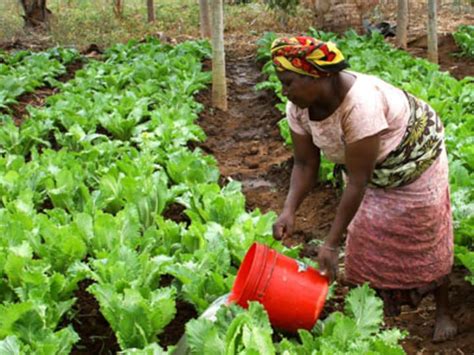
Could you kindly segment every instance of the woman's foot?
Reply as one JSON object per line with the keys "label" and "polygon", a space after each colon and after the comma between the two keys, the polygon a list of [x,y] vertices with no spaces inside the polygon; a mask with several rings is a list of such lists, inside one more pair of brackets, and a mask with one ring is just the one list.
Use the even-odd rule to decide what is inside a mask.
{"label": "woman's foot", "polygon": [[436,306],[436,320],[433,338],[433,342],[442,342],[453,338],[457,333],[457,326],[453,319],[449,316],[449,279],[448,279],[440,285],[434,292],[435,296]]}
{"label": "woman's foot", "polygon": [[453,319],[449,315],[445,314],[443,315],[439,315],[436,317],[436,321],[434,333],[433,338],[433,342],[441,342],[452,339],[456,336],[457,332],[457,326]]}

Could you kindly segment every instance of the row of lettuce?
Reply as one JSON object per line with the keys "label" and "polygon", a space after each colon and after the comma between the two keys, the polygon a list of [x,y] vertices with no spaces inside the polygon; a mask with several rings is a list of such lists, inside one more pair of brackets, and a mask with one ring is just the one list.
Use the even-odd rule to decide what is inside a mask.
{"label": "row of lettuce", "polygon": [[7,110],[9,106],[16,103],[16,100],[20,95],[33,92],[36,88],[47,85],[52,86],[57,86],[58,82],[56,78],[62,74],[66,74],[67,66],[73,62],[79,60],[80,56],[79,52],[74,49],[54,48],[47,51],[36,53],[24,50],[16,52],[12,55],[0,52],[0,109]]}
{"label": "row of lettuce", "polygon": [[463,56],[474,58],[474,25],[460,25],[457,29],[453,34],[454,39],[461,52],[460,54]]}
{"label": "row of lettuce", "polygon": [[[438,66],[423,59],[414,58],[404,51],[395,49],[385,42],[382,36],[376,33],[370,37],[360,36],[353,32],[347,32],[342,38],[333,34],[310,29],[308,34],[326,41],[334,41],[348,58],[352,70],[375,75],[392,84],[403,89],[428,102],[438,113],[446,126],[446,142],[450,163],[450,177],[451,195],[455,225],[456,258],[472,273],[468,278],[474,285],[474,91],[474,77],[467,77],[462,80],[457,80],[446,72],[440,71]],[[258,59],[266,61],[263,72],[268,75],[268,80],[258,85],[257,89],[273,89],[281,101],[277,106],[284,115],[287,99],[282,95],[281,86],[269,57],[269,48],[276,37],[275,33],[266,33],[259,42]],[[287,122],[284,118],[280,123],[282,135],[288,145],[292,143]],[[322,169],[322,179],[331,179],[333,165],[323,160]]]}
{"label": "row of lettuce", "polygon": [[[245,210],[245,200],[238,182],[232,181],[220,187],[218,167],[214,158],[203,154],[199,149],[189,150],[188,141],[204,141],[205,133],[195,122],[202,107],[192,96],[210,82],[210,73],[202,71],[201,60],[211,54],[208,44],[201,42],[187,42],[174,47],[149,39],[143,43],[132,42],[115,46],[106,52],[104,61],[90,61],[67,83],[57,83],[61,93],[49,97],[42,108],[28,107],[29,118],[18,128],[9,114],[0,115],[0,313],[0,354],[67,354],[80,339],[70,320],[75,316],[74,293],[82,282],[92,283],[87,289],[98,301],[101,312],[109,323],[124,354],[159,354],[173,351],[172,346],[165,351],[158,344],[158,336],[175,317],[177,299],[189,301],[200,314],[218,297],[230,291],[239,264],[248,248],[255,240],[265,243],[291,256],[297,256],[298,249],[286,249],[272,238],[271,227],[276,215]],[[311,348],[326,353],[403,352],[397,343],[404,335],[397,330],[382,330],[381,302],[368,287],[362,287],[351,293],[345,314],[336,312],[310,332],[300,332],[300,339],[273,341],[271,327],[261,306],[255,303],[248,312],[234,307],[221,309],[216,325],[204,319],[192,320],[186,327],[192,354],[255,352],[269,354],[302,354]],[[3,62],[13,66],[23,60],[4,57]],[[171,276],[171,285],[161,286]]]}

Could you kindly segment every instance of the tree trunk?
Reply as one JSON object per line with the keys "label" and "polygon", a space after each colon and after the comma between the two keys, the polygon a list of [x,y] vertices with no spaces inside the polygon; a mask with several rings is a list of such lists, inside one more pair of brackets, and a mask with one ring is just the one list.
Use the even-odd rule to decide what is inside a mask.
{"label": "tree trunk", "polygon": [[147,0],[147,8],[148,18],[148,22],[153,22],[155,21],[154,4],[154,0]]}
{"label": "tree trunk", "polygon": [[405,49],[407,48],[407,41],[408,19],[408,0],[398,0],[397,26],[396,35],[396,40],[398,47]]}
{"label": "tree trunk", "polygon": [[428,0],[428,56],[428,60],[434,63],[438,63],[438,48],[437,25],[437,7],[436,0]]}
{"label": "tree trunk", "polygon": [[46,6],[46,0],[20,0],[20,2],[24,11],[23,20],[24,18],[24,25],[26,28],[39,29],[47,29],[49,20],[52,14],[50,10]]}
{"label": "tree trunk", "polygon": [[113,7],[114,13],[116,17],[121,18],[123,17],[123,0],[113,0]]}
{"label": "tree trunk", "polygon": [[325,14],[330,10],[331,6],[331,0],[312,0],[314,10],[316,11],[314,12]]}
{"label": "tree trunk", "polygon": [[224,111],[227,111],[227,91],[226,82],[225,61],[224,38],[223,7],[223,0],[211,0],[212,18],[212,105]]}
{"label": "tree trunk", "polygon": [[211,38],[211,24],[209,12],[209,0],[199,0],[200,6],[200,27],[201,37],[206,38]]}
{"label": "tree trunk", "polygon": [[312,0],[313,13],[315,21],[315,27],[318,28],[325,28],[326,26],[326,15],[329,11],[331,7],[331,0]]}

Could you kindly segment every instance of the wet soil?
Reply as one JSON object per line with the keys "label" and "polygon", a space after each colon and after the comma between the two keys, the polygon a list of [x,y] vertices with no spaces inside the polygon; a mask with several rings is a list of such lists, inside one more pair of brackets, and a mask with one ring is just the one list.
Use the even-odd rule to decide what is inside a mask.
{"label": "wet soil", "polygon": [[162,334],[158,335],[159,343],[165,350],[168,346],[177,344],[183,334],[184,334],[185,330],[186,323],[192,319],[197,318],[198,314],[193,305],[185,301],[177,300],[176,303],[177,312],[175,317],[165,328]]}
{"label": "wet soil", "polygon": [[114,354],[120,350],[114,332],[107,321],[100,312],[98,303],[94,296],[85,290],[93,283],[89,280],[84,280],[79,285],[79,289],[74,293],[77,300],[73,308],[74,316],[72,320],[72,325],[80,337],[80,341],[73,347],[71,354],[75,355],[98,354]]}
{"label": "wet soil", "polygon": [[[229,109],[225,112],[210,108],[210,91],[202,92],[198,98],[207,108],[201,115],[199,122],[209,137],[204,144],[206,151],[214,155],[219,163],[220,170],[224,177],[238,180],[242,182],[248,209],[258,208],[264,212],[273,211],[277,213],[281,211],[288,189],[292,165],[291,150],[285,147],[281,138],[277,124],[281,114],[274,108],[275,98],[271,92],[254,92],[254,85],[264,79],[254,58],[255,48],[250,45],[236,48],[228,48],[227,66]],[[399,317],[386,318],[387,325],[396,326],[409,332],[409,336],[403,341],[403,346],[408,354],[474,354],[474,296],[472,286],[465,281],[466,270],[456,267],[451,276],[450,294],[453,314],[459,326],[459,334],[452,340],[438,345],[431,341],[435,316],[435,305],[432,296],[426,298],[416,310],[404,309]],[[307,197],[300,208],[296,218],[295,234],[292,238],[283,242],[288,245],[303,244],[302,255],[312,257],[317,256],[317,242],[326,236],[335,214],[339,193],[332,186],[319,184]],[[470,74],[472,67],[469,60],[448,56],[442,59],[441,64],[459,78]],[[333,299],[328,302],[325,313],[343,309],[343,300],[349,289],[341,278]],[[440,42],[440,53],[448,53],[450,41]]]}
{"label": "wet soil", "polygon": [[172,220],[177,223],[183,223],[188,226],[191,222],[188,216],[184,214],[185,207],[177,203],[173,203],[168,206],[162,214],[165,219],[169,219]]}
{"label": "wet soil", "polygon": [[474,354],[474,297],[473,286],[464,280],[467,272],[464,268],[456,267],[450,277],[451,284],[450,289],[451,313],[458,327],[458,334],[454,339],[443,343],[433,343],[431,340],[435,322],[435,303],[432,295],[423,300],[418,309],[414,310],[407,307],[399,317],[389,318],[385,319],[388,326],[394,326],[409,331],[409,336],[401,343],[408,354],[442,354],[446,355],[463,354]]}

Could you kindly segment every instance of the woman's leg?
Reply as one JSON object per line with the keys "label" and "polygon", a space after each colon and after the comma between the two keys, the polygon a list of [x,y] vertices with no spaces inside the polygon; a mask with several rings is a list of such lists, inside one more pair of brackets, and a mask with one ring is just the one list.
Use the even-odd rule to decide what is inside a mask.
{"label": "woman's leg", "polygon": [[457,333],[457,325],[451,317],[449,313],[449,280],[447,277],[445,280],[434,292],[436,304],[436,320],[433,338],[433,342],[440,342],[448,340],[453,338]]}
{"label": "woman's leg", "polygon": [[408,305],[412,308],[417,308],[422,299],[429,294],[433,293],[435,297],[436,307],[436,316],[434,333],[433,338],[433,342],[442,342],[453,338],[457,333],[457,325],[451,317],[449,313],[449,277],[447,276],[439,280],[417,289],[407,290],[390,290],[376,289],[377,293],[384,301],[384,310],[385,316],[391,317],[400,315],[402,305]]}

